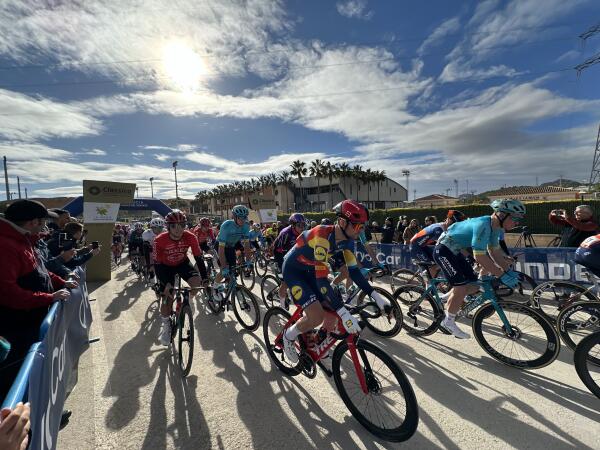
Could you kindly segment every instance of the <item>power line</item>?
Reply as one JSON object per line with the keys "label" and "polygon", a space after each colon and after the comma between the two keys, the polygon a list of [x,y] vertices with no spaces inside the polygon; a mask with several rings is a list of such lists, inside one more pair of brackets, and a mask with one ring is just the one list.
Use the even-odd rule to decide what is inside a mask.
{"label": "power line", "polygon": [[593,26],[589,29],[583,33],[579,35],[579,39],[580,38],[584,41],[596,34],[600,33],[600,23],[596,24],[598,25]]}
{"label": "power line", "polygon": [[582,63],[574,67],[574,68],[577,72],[578,77],[585,69],[586,69],[592,66],[600,63],[600,53],[598,53],[598,54],[588,59]]}

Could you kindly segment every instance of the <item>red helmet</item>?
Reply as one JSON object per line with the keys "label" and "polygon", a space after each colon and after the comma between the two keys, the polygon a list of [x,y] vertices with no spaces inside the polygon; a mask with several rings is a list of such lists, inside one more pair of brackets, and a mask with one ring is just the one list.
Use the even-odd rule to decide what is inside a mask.
{"label": "red helmet", "polygon": [[184,213],[178,210],[173,210],[165,216],[165,221],[167,224],[182,223],[186,223],[187,221],[186,217]]}
{"label": "red helmet", "polygon": [[344,200],[336,205],[333,209],[337,216],[345,219],[354,224],[359,223],[364,223],[368,221],[369,217],[368,210],[363,204],[358,202],[354,200]]}
{"label": "red helmet", "polygon": [[201,225],[199,226],[210,227],[211,225],[210,218],[204,217],[202,219],[201,217],[199,224]]}
{"label": "red helmet", "polygon": [[447,219],[452,219],[453,223],[458,222],[460,222],[467,219],[467,218],[461,211],[457,210],[449,210],[447,214]]}

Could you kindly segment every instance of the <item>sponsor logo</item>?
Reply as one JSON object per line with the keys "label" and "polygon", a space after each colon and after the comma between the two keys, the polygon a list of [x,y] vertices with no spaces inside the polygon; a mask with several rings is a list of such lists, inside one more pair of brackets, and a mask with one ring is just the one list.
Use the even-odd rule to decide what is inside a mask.
{"label": "sponsor logo", "polygon": [[327,257],[327,251],[325,248],[321,247],[316,247],[314,251],[315,259],[315,260],[320,261],[325,261]]}
{"label": "sponsor logo", "polygon": [[327,294],[328,290],[326,287],[321,287],[321,289],[320,289],[322,294]]}
{"label": "sponsor logo", "polygon": [[88,192],[92,195],[96,195],[100,194],[101,191],[99,187],[97,186],[91,186],[88,190]]}
{"label": "sponsor logo", "polygon": [[291,290],[292,296],[293,296],[295,300],[299,300],[301,298],[303,291],[301,287],[299,286],[293,286]]}

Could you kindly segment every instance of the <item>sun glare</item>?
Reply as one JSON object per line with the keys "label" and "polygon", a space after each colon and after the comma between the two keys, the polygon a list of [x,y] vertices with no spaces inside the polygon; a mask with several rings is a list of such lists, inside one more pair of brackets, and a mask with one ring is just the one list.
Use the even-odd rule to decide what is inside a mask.
{"label": "sun glare", "polygon": [[166,45],[163,50],[163,57],[162,61],[164,70],[170,82],[174,87],[183,91],[194,91],[198,89],[206,72],[206,68],[204,63],[199,55],[194,50],[184,43],[175,41]]}

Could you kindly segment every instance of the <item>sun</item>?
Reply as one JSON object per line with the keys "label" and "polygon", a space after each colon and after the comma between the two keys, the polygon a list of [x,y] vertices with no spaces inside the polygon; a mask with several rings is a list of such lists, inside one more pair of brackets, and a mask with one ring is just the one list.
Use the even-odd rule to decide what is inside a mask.
{"label": "sun", "polygon": [[162,65],[169,81],[174,87],[183,91],[194,91],[199,88],[203,79],[206,75],[206,67],[202,59],[191,47],[180,41],[172,41],[165,45],[163,49]]}

